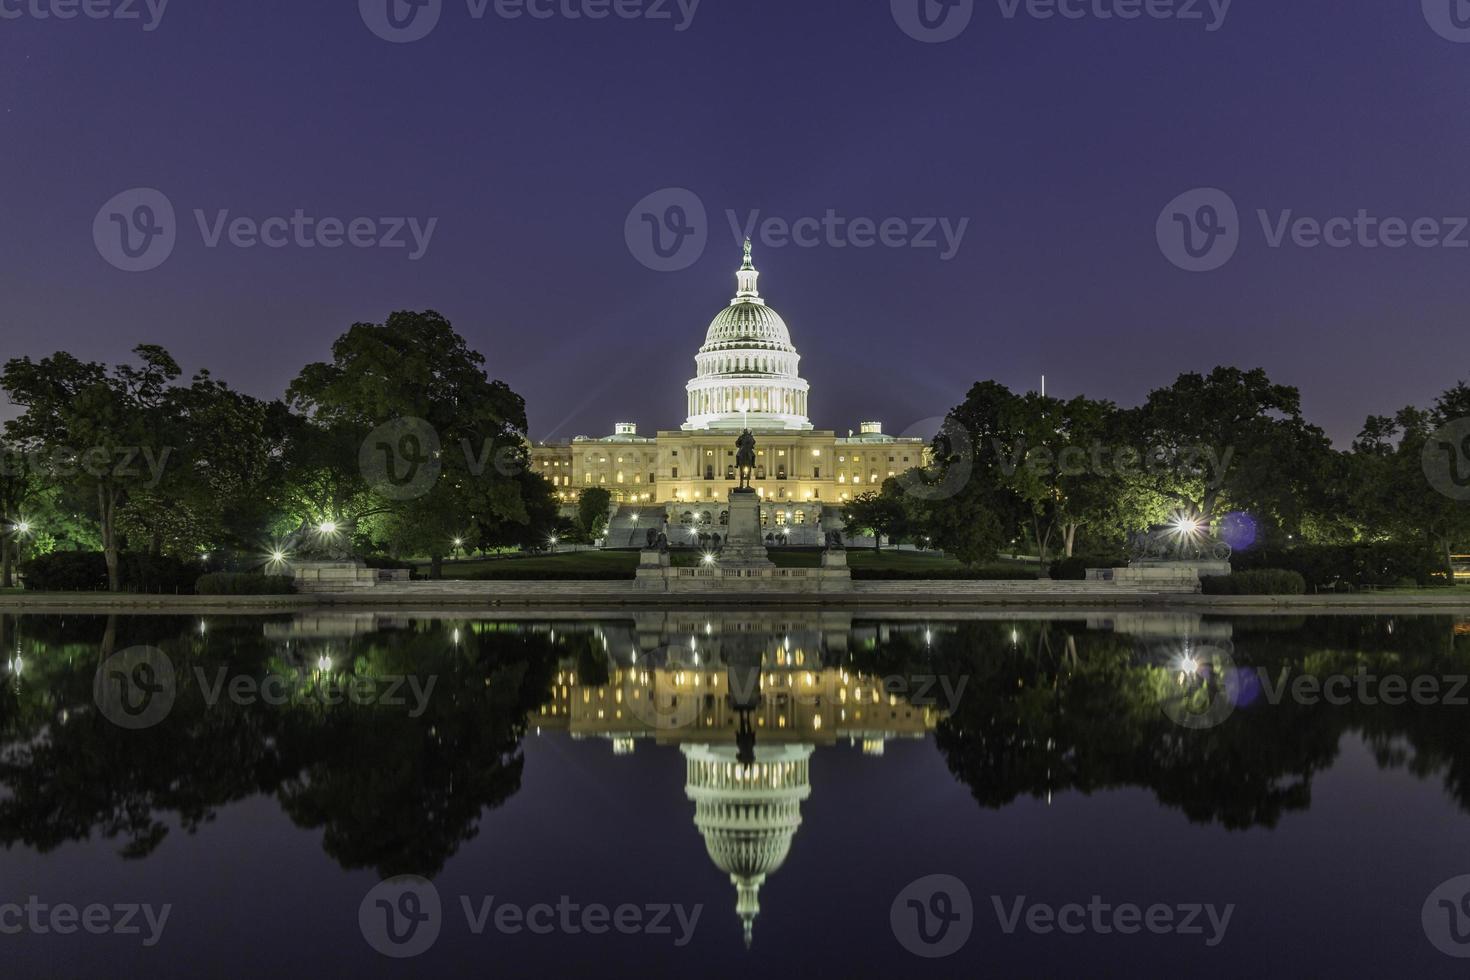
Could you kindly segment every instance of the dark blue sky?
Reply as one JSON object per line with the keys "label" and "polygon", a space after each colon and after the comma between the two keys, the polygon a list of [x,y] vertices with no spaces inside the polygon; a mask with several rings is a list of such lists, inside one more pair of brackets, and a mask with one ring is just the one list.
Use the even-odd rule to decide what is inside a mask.
{"label": "dark blue sky", "polygon": [[[731,296],[739,253],[725,214],[970,219],[959,253],[943,262],[937,249],[756,246],[764,294],[792,325],[818,424],[843,430],[872,415],[896,431],[945,411],[979,378],[1029,389],[1044,371],[1053,394],[1087,393],[1131,404],[1184,370],[1255,364],[1302,388],[1308,413],[1340,441],[1352,437],[1366,414],[1424,401],[1466,375],[1464,311],[1470,308],[1470,248],[1271,248],[1255,213],[1416,218],[1470,216],[1467,152],[1470,47],[1437,34],[1418,2],[1235,0],[1217,31],[1205,20],[1007,17],[999,0],[977,0],[969,28],[948,43],[922,44],[900,31],[887,0],[703,0],[684,32],[671,20],[474,19],[463,0],[445,0],[438,27],[417,43],[389,44],[369,31],[355,1],[171,2],[152,32],[140,21],[36,19],[33,0],[1,0],[0,70],[0,353],[42,355],[59,348],[114,361],[139,341],[165,344],[188,370],[206,366],[249,392],[271,397],[351,323],[403,308],[440,309],[527,401],[536,438],[606,433],[615,419],[671,428],[684,419],[683,387],[709,320]],[[313,218],[438,218],[424,258],[410,262],[407,249],[207,248],[192,212],[264,219],[301,210]],[[1242,215],[1239,252],[1218,271],[1190,274],[1164,258],[1154,225],[1170,199],[1199,186],[1226,190]],[[93,220],[113,195],[139,186],[162,190],[177,212],[177,243],[165,263],[142,274],[116,270],[93,243]],[[709,212],[708,247],[681,272],[652,272],[630,253],[623,226],[638,200],[669,186],[692,189]]]}

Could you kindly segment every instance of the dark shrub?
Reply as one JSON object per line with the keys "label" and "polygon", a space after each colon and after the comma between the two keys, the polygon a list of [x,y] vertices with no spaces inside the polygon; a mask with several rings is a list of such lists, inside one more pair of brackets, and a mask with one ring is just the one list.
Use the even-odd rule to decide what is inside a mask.
{"label": "dark shrub", "polygon": [[27,589],[37,591],[106,591],[109,586],[106,564],[103,554],[99,552],[54,552],[22,562],[20,568]]}
{"label": "dark shrub", "polygon": [[1283,569],[1297,571],[1304,577],[1309,591],[1395,585],[1409,579],[1421,587],[1433,584],[1435,576],[1443,572],[1443,560],[1422,546],[1388,543],[1345,545],[1305,545],[1279,550],[1253,550],[1238,552],[1232,557],[1232,565],[1236,572],[1266,569]]}
{"label": "dark shrub", "polygon": [[1053,580],[1064,581],[1085,581],[1087,569],[1096,569],[1127,567],[1128,562],[1123,559],[1107,558],[1092,556],[1074,556],[1053,561],[1049,568],[1049,575]]}
{"label": "dark shrub", "polygon": [[1279,569],[1261,569],[1237,572],[1227,576],[1208,576],[1201,580],[1203,594],[1216,595],[1268,596],[1285,595],[1303,595],[1306,590],[1306,582],[1303,576],[1296,571]]}
{"label": "dark shrub", "polygon": [[[109,587],[105,558],[101,552],[54,552],[22,563],[21,570],[29,589],[39,591],[106,591]],[[128,592],[163,594],[189,594],[204,568],[199,561],[144,554],[121,554],[119,558],[119,570],[123,589]]]}
{"label": "dark shrub", "polygon": [[246,573],[212,573],[199,577],[194,590],[200,595],[289,595],[295,592],[294,579],[289,576]]}
{"label": "dark shrub", "polygon": [[129,592],[175,594],[189,594],[193,592],[196,580],[206,571],[203,563],[197,560],[184,560],[171,556],[162,556],[143,554],[125,554],[120,557],[120,569],[124,588]]}

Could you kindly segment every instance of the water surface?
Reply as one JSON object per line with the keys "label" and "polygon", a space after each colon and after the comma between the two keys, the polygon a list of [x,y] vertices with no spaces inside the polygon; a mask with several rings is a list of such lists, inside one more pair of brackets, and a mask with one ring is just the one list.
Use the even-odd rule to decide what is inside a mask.
{"label": "water surface", "polygon": [[367,614],[260,618],[3,617],[0,667],[0,950],[6,976],[531,976],[571,970],[608,975],[910,975],[929,968],[992,976],[1185,974],[1202,976],[1445,975],[1461,972],[1470,947],[1470,883],[1439,886],[1470,871],[1470,690],[1470,626],[1447,617],[1241,617],[997,614],[968,619],[816,613],[675,613],[553,620]]}

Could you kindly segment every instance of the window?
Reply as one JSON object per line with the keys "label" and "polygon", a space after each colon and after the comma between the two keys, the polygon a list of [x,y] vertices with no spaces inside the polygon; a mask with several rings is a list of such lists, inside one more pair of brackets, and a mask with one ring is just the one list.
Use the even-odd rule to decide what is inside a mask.
{"label": "window", "polygon": [[704,477],[707,480],[714,480],[714,467],[711,465],[706,465]]}
{"label": "window", "polygon": [[670,451],[672,457],[677,458],[679,454],[677,448]]}
{"label": "window", "polygon": [[819,480],[821,479],[821,467],[814,467],[814,474],[813,478]]}
{"label": "window", "polygon": [[678,467],[673,467],[671,475],[673,479],[679,479],[679,471]]}

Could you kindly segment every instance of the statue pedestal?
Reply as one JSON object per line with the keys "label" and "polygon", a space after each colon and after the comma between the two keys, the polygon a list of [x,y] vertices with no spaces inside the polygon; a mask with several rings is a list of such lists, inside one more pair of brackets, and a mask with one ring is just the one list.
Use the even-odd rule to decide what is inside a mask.
{"label": "statue pedestal", "polygon": [[645,549],[640,552],[639,568],[668,568],[671,564],[669,552],[662,552],[656,549]]}
{"label": "statue pedestal", "polygon": [[847,550],[834,549],[830,548],[821,553],[821,567],[825,569],[848,569]]}
{"label": "statue pedestal", "polygon": [[368,568],[359,560],[340,561],[308,561],[292,562],[291,569],[298,592],[336,592],[375,587],[381,578],[380,573],[376,570]]}
{"label": "statue pedestal", "polygon": [[719,560],[722,567],[765,568],[774,567],[768,556],[760,521],[760,496],[753,491],[736,490],[729,494],[729,521]]}

